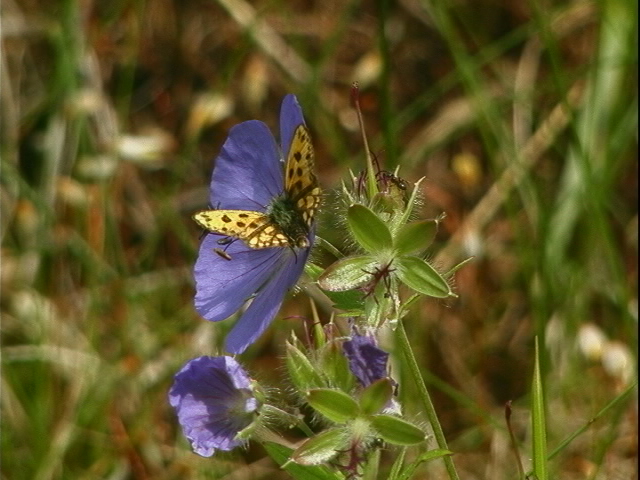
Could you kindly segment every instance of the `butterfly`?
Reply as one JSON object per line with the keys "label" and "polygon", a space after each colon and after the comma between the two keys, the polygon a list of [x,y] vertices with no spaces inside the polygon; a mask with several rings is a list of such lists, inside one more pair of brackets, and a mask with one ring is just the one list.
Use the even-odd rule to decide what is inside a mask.
{"label": "butterfly", "polygon": [[276,247],[303,248],[310,247],[309,236],[321,199],[321,190],[313,170],[314,164],[314,152],[309,132],[303,123],[295,128],[284,170],[284,192],[274,197],[263,212],[247,210],[211,209],[198,212],[192,217],[200,226],[211,232],[242,240],[252,249],[260,249]]}

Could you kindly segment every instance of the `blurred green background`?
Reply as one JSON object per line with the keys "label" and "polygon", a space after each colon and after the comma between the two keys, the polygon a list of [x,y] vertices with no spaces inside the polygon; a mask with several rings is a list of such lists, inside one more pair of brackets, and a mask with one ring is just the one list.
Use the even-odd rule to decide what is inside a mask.
{"label": "blurred green background", "polygon": [[[400,176],[412,183],[423,177],[421,217],[447,213],[430,258],[443,271],[470,255],[475,258],[455,275],[456,301],[421,300],[405,320],[462,479],[512,479],[518,474],[503,417],[504,402],[514,400],[513,424],[526,466],[530,455],[530,391],[534,335],[541,339],[547,407],[549,452],[582,426],[588,429],[555,454],[549,465],[556,479],[637,479],[637,395],[617,397],[636,380],[638,215],[637,150],[637,4],[632,0],[584,1],[399,0],[359,1],[208,0],[178,1],[4,0],[2,4],[1,135],[2,479],[287,479],[258,445],[205,460],[191,453],[165,400],[174,373],[192,356],[219,354],[230,321],[214,324],[202,320],[194,310],[192,269],[201,233],[189,216],[207,205],[212,163],[231,126],[246,119],[262,119],[276,132],[280,100],[288,92],[298,95],[314,139],[319,180],[328,193],[364,165],[364,150],[348,95],[353,81],[360,81],[364,117],[372,151],[386,170],[401,166]],[[291,297],[270,329],[242,358],[255,378],[283,388],[282,347],[291,327],[301,332],[310,304],[304,293]],[[318,233],[339,245],[343,236],[336,227],[335,196],[327,195]],[[421,467],[416,478],[446,479],[440,462]],[[413,420],[425,420],[410,403],[404,407]],[[588,421],[617,398],[591,425]],[[322,318],[330,313],[320,301]]]}

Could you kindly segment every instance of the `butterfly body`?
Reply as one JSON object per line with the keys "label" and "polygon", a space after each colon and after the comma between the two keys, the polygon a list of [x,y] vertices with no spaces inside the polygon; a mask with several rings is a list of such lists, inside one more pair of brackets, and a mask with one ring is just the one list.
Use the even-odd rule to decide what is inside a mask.
{"label": "butterfly body", "polygon": [[196,213],[193,218],[201,226],[211,232],[242,240],[251,248],[256,249],[277,247],[306,248],[310,246],[309,236],[317,209],[320,203],[321,191],[313,171],[314,157],[313,149],[308,131],[302,123],[295,130],[286,161],[284,176],[284,191],[272,199],[263,212],[247,210],[230,210],[222,209],[206,210]]}
{"label": "butterfly body", "polygon": [[270,219],[270,224],[279,226],[282,234],[287,238],[288,246],[293,246],[301,248],[305,248],[310,246],[308,238],[310,231],[310,225],[305,222],[301,209],[297,207],[295,201],[285,193],[285,194],[273,200],[268,209],[268,215]]}

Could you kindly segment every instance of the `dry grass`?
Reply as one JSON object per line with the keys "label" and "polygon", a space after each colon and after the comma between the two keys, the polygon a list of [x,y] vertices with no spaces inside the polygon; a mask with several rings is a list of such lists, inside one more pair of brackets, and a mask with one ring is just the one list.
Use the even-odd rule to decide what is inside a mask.
{"label": "dry grass", "polygon": [[[259,446],[231,455],[202,460],[188,451],[164,398],[173,374],[185,360],[200,354],[217,354],[228,323],[212,325],[201,320],[192,307],[193,286],[190,272],[200,235],[190,213],[205,205],[212,162],[231,125],[255,117],[275,128],[281,96],[297,93],[314,136],[320,180],[326,190],[337,187],[349,168],[362,169],[364,156],[348,94],[352,81],[360,80],[365,120],[373,151],[388,170],[400,164],[402,177],[412,182],[424,175],[423,216],[447,214],[432,257],[443,270],[472,254],[475,259],[456,274],[457,301],[422,300],[406,322],[462,479],[511,479],[517,472],[503,419],[503,403],[514,400],[516,433],[528,458],[530,384],[534,335],[543,339],[550,451],[636,380],[637,347],[637,51],[637,6],[622,0],[601,4],[590,2],[458,2],[446,6],[411,0],[396,2],[249,2],[238,0],[177,2],[7,1],[2,2],[1,128],[2,140],[2,479],[88,478],[285,478]],[[549,462],[556,479],[637,479],[637,405],[620,401]],[[308,314],[306,295],[293,297],[269,331],[244,357],[255,376],[279,385],[283,338],[301,322],[286,317]],[[319,233],[340,244],[333,207],[328,199]],[[425,467],[417,478],[446,478],[436,463]]]}

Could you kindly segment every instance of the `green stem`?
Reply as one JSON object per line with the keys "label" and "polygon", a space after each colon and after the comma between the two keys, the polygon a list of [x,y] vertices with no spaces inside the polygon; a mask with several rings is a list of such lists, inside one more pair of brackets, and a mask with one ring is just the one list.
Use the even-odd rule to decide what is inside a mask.
{"label": "green stem", "polygon": [[364,480],[374,480],[379,478],[379,468],[381,455],[380,454],[380,449],[375,449],[369,459],[367,459],[366,466],[363,473],[362,478]]}
{"label": "green stem", "polygon": [[[432,427],[438,448],[448,451],[448,446],[434,407],[421,374],[402,321],[398,321],[396,331],[398,343],[405,361],[406,366],[418,389],[419,396],[428,420]],[[444,456],[443,460],[449,476],[450,480],[459,480],[454,464],[450,456]]]}
{"label": "green stem", "polygon": [[366,184],[367,198],[372,199],[378,191],[375,168],[374,168],[372,155],[368,144],[361,110],[358,96],[356,96],[355,103],[356,111],[359,123],[365,151],[366,155],[367,178]]}
{"label": "green stem", "polygon": [[380,101],[382,113],[381,117],[384,140],[386,161],[388,166],[395,166],[397,162],[396,148],[397,144],[396,119],[392,107],[391,81],[393,60],[392,62],[390,47],[387,37],[386,30],[386,24],[390,16],[390,0],[377,0],[378,12],[378,46],[382,62],[382,69],[379,83],[380,87]]}

